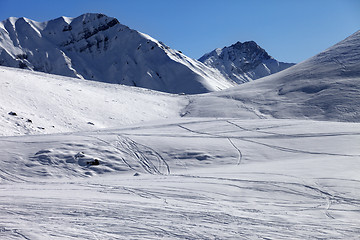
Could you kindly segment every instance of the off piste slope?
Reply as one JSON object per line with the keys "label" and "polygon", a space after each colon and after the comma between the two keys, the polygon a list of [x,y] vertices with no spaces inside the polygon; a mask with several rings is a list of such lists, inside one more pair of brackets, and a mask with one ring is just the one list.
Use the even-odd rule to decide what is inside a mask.
{"label": "off piste slope", "polygon": [[[317,55],[305,61],[285,70],[267,77],[226,90],[216,93],[212,93],[192,99],[192,104],[188,107],[187,112],[189,116],[209,116],[213,117],[224,116],[254,118],[267,118],[271,117],[280,118],[308,118],[320,120],[347,121],[360,122],[360,30],[349,37]],[[203,110],[212,108],[211,112]],[[249,109],[252,114],[249,114]]]}
{"label": "off piste slope", "polygon": [[173,95],[140,88],[84,80],[12,68],[0,67],[0,135],[15,135],[57,133],[100,129],[161,119],[178,117],[181,110],[188,102],[184,96]]}
{"label": "off piste slope", "polygon": [[[262,120],[244,121],[236,119],[198,119],[184,118],[179,120],[161,121],[109,130],[51,135],[0,137],[0,215],[0,239],[123,239],[126,234],[126,239],[237,239],[241,238],[248,239],[357,239],[360,232],[360,149],[358,145],[360,138],[360,123],[353,123],[301,120]],[[92,164],[97,158],[99,165]]]}
{"label": "off piste slope", "polygon": [[200,62],[192,59],[145,34],[139,32],[119,23],[117,19],[100,14],[88,13],[75,18],[62,17],[45,22],[38,22],[25,18],[16,18],[12,17],[0,23],[0,65],[12,67],[17,67],[54,74],[111,83],[115,83],[146,88],[171,93],[184,93],[193,94],[221,90],[235,85],[231,80],[225,78],[218,70],[209,68]]}
{"label": "off piste slope", "polygon": [[278,61],[272,57],[262,48],[253,41],[243,42],[245,43],[238,42],[228,47],[220,48],[216,49],[211,52],[204,55],[198,60],[209,66],[217,69],[226,77],[238,83],[242,83],[264,77],[283,70],[294,65],[293,63],[286,63]]}

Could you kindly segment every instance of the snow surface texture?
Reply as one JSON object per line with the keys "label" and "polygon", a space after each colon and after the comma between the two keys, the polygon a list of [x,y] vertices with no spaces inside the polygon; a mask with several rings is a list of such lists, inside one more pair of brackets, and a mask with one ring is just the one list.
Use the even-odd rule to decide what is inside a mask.
{"label": "snow surface texture", "polygon": [[[360,30],[346,39],[315,56],[303,62],[282,71],[255,81],[222,91],[200,96],[192,97],[191,102],[186,112],[187,116],[230,117],[242,117],[253,118],[254,116],[260,118],[293,118],[342,121],[360,122]],[[246,114],[246,110],[250,110],[252,114]],[[214,111],[208,111],[205,109],[211,109]]]}
{"label": "snow surface texture", "polygon": [[147,35],[131,29],[119,23],[117,19],[100,14],[85,14],[75,18],[62,17],[46,22],[38,22],[25,18],[10,18],[0,23],[0,65],[12,67],[16,67],[49,73],[110,83],[116,83],[146,88],[171,93],[184,93],[193,94],[219,90],[234,86],[234,82],[224,77],[218,70],[210,68],[201,63],[186,56],[180,52],[172,49]]}
{"label": "snow surface texture", "polygon": [[238,42],[228,47],[215,49],[215,50],[203,56],[198,60],[209,66],[218,69],[223,75],[237,83],[242,83],[264,77],[283,70],[294,65],[293,63],[286,63],[277,61],[253,41],[249,41],[244,43]]}
{"label": "snow surface texture", "polygon": [[[358,146],[360,139],[360,123],[344,123],[289,120],[274,120],[198,119],[185,118],[180,121],[174,120],[104,131],[75,133],[63,135],[45,135],[0,138],[0,215],[0,239],[358,239],[360,232],[360,150]],[[87,164],[96,158],[101,163],[97,166]]]}

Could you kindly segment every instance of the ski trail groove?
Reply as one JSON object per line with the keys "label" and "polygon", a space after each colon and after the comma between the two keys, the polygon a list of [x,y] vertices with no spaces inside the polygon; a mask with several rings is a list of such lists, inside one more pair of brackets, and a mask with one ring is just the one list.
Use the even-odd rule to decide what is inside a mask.
{"label": "ski trail groove", "polygon": [[[151,148],[143,144],[138,143],[128,137],[117,135],[115,143],[112,143],[101,138],[97,136],[91,136],[91,137],[100,141],[114,148],[119,152],[123,154],[131,156],[131,159],[139,163],[143,170],[148,173],[152,174],[169,175],[170,173],[170,168],[168,164],[162,156],[158,152]],[[136,167],[123,157],[120,157],[123,163],[130,169],[136,172],[137,171]],[[151,159],[147,155],[153,156],[159,166],[155,166]],[[163,172],[162,169],[166,169]]]}
{"label": "ski trail groove", "polygon": [[[111,146],[115,149],[121,153],[125,153],[124,152],[120,147],[119,149],[119,142],[116,142],[116,145],[114,145],[111,143],[102,139],[101,138],[96,136],[91,136],[94,138],[109,145],[110,146]],[[136,171],[136,169],[131,166],[123,157],[121,157],[122,161],[126,166],[132,170]]]}
{"label": "ski trail groove", "polygon": [[336,156],[353,157],[357,157],[360,155],[345,154],[331,153],[321,152],[309,151],[297,149],[290,148],[286,147],[278,146],[270,144],[262,143],[257,141],[251,140],[247,138],[239,138],[239,140],[245,141],[257,144],[271,148],[282,151],[286,152],[295,153],[301,153],[315,155],[319,155]]}
{"label": "ski trail groove", "polygon": [[0,169],[0,179],[1,179],[5,181],[21,183],[27,182],[27,181],[19,177],[4,170]]}
{"label": "ski trail groove", "polygon": [[336,218],[332,216],[329,211],[331,207],[331,205],[332,203],[330,198],[328,197],[325,199],[327,200],[327,204],[326,208],[325,213],[328,218],[334,219]]}
{"label": "ski trail groove", "polygon": [[238,158],[237,165],[240,165],[242,160],[242,156],[243,158],[241,150],[236,146],[230,138],[227,138],[230,143],[238,152]]}
{"label": "ski trail groove", "polygon": [[[165,160],[158,152],[146,145],[138,143],[131,139],[127,137],[117,135],[118,140],[119,141],[123,148],[127,149],[130,154],[136,159],[137,159],[145,171],[152,174],[157,174],[166,175],[170,174],[170,168],[166,161]],[[152,162],[150,158],[146,155],[153,156],[158,164],[157,168]],[[166,168],[165,172],[162,171],[163,168]],[[145,152],[146,154],[143,153]]]}
{"label": "ski trail groove", "polygon": [[[179,127],[193,133],[210,136],[212,137],[219,138],[231,138],[253,143],[268,147],[274,149],[285,152],[296,153],[301,153],[313,155],[322,155],[333,156],[354,157],[359,157],[360,155],[348,154],[331,153],[321,152],[309,151],[279,146],[270,144],[262,143],[257,141],[251,140],[250,139],[255,137],[243,137],[229,136],[225,136],[214,134],[198,131],[185,127],[181,125],[177,125]],[[239,127],[242,129],[247,131],[246,129]]]}
{"label": "ski trail groove", "polygon": [[[119,141],[123,149],[126,149],[128,154],[130,154],[130,156],[140,164],[144,171],[151,174],[160,174],[160,172],[142,152],[138,147],[134,141],[129,138],[122,137],[123,139],[122,141]],[[120,140],[120,136],[118,136],[116,137]]]}
{"label": "ski trail groove", "polygon": [[29,240],[31,240],[31,238],[29,238],[23,234],[21,233],[20,233],[18,229],[14,229],[13,232],[24,239]]}
{"label": "ski trail groove", "polygon": [[[158,164],[158,169],[163,168],[162,163],[165,166],[167,174],[168,176],[170,173],[170,168],[168,164],[164,158],[156,151],[152,148],[146,145],[136,142],[133,140],[132,140],[136,145],[141,146],[150,151],[148,153],[152,155],[156,158],[157,158]],[[162,172],[161,174],[163,174]]]}

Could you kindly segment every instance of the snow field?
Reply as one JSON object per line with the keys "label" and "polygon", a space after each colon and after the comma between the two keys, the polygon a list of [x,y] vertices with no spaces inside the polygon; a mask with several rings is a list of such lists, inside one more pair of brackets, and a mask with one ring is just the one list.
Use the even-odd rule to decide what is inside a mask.
{"label": "snow field", "polygon": [[[299,239],[310,238],[355,239],[359,236],[360,178],[358,172],[360,168],[360,151],[357,146],[360,139],[359,123],[326,122],[290,120],[252,120],[202,118],[202,119],[187,118],[180,120],[171,120],[110,130],[51,135],[8,137],[0,137],[1,159],[1,186],[0,208],[2,218],[0,223],[2,239],[104,239],[240,239]],[[95,166],[84,163],[95,158],[100,159],[100,165]]]}

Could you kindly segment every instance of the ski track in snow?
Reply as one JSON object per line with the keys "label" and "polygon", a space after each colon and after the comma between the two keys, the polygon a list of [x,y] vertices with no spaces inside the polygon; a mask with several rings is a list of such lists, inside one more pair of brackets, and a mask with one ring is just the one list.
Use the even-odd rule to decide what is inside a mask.
{"label": "ski track in snow", "polygon": [[[168,165],[164,159],[162,158],[160,154],[155,151],[151,148],[147,146],[136,142],[127,137],[123,137],[117,136],[118,140],[117,143],[118,147],[116,148],[121,149],[125,149],[134,156],[135,159],[137,159],[145,171],[151,174],[170,174],[170,169]],[[149,159],[147,155],[150,155],[156,158],[158,167]],[[166,171],[167,172],[163,172],[162,168],[164,167],[165,165]],[[142,153],[146,151],[146,155]]]}
{"label": "ski track in snow", "polygon": [[[106,174],[95,167],[76,166],[77,162],[69,161],[67,168],[69,176],[61,178],[45,177],[34,178],[25,174],[24,169],[2,163],[0,174],[0,239],[290,239],[357,239],[360,233],[360,180],[357,173],[360,152],[356,150],[347,153],[346,143],[355,146],[360,136],[358,130],[352,124],[340,123],[329,123],[301,121],[277,120],[250,122],[233,119],[184,119],[140,127],[124,127],[120,129],[30,137],[1,137],[0,147],[18,146],[31,149],[29,153],[30,159],[51,160],[52,165],[42,165],[43,171],[59,175],[53,168],[58,164],[55,157],[78,152],[83,149],[85,156],[103,152],[109,159],[100,158],[101,162],[112,171]],[[20,152],[15,155],[19,165],[28,158]],[[94,172],[90,179],[79,171]],[[314,143],[324,141],[313,149]],[[329,124],[336,127],[329,131]],[[3,152],[2,158],[10,157]],[[62,168],[54,168],[59,171],[66,171]]]}
{"label": "ski track in snow", "polygon": [[231,139],[232,138],[228,138],[228,140],[234,148],[238,151],[239,155],[238,158],[237,165],[240,165],[242,158],[242,153],[240,149],[235,145]]}
{"label": "ski track in snow", "polygon": [[[19,189],[9,191],[1,200],[2,228],[1,234],[5,237],[32,239],[33,235],[40,234],[56,239],[65,238],[94,239],[120,239],[139,238],[156,239],[160,238],[193,239],[226,238],[235,239],[243,237],[250,239],[266,238],[287,239],[322,238],[327,238],[330,234],[333,239],[355,239],[360,232],[358,221],[353,222],[342,219],[338,220],[332,215],[346,214],[347,209],[359,209],[360,199],[347,199],[339,198],[317,188],[297,183],[289,182],[260,181],[183,175],[175,176],[148,178],[138,180],[120,178],[100,179],[81,182],[52,183],[51,187],[34,184],[20,185],[25,197],[11,201],[3,201],[12,193],[19,195]],[[13,215],[22,216],[15,224]],[[67,198],[61,197],[61,193],[71,196]],[[335,202],[330,206],[330,200]]]}
{"label": "ski track in snow", "polygon": [[[227,138],[231,144],[233,146],[239,151],[240,151],[233,143],[230,139],[231,138],[237,139],[241,141],[245,141],[261,145],[278,150],[288,152],[299,153],[324,155],[335,156],[343,156],[356,157],[360,157],[360,155],[344,154],[331,153],[321,152],[309,151],[303,150],[284,147],[276,145],[268,144],[257,141],[252,140],[250,139],[255,137],[241,137],[231,136],[231,137],[199,131],[190,129],[190,128],[179,125],[179,127],[193,133],[203,135],[208,135],[212,137],[219,138]],[[260,133],[271,134],[274,138],[281,137],[291,138],[302,137],[310,137],[310,134],[304,135],[290,135],[273,133],[269,132],[259,131]],[[225,121],[245,131],[253,131],[255,130],[250,130],[242,127],[229,121]],[[326,136],[338,136],[338,134],[326,134]],[[360,133],[350,133],[350,135],[360,135]],[[320,136],[316,134],[312,134],[311,136],[314,137],[318,137]],[[242,156],[241,151],[240,154],[241,158]],[[265,138],[261,136],[260,138]],[[258,138],[260,137],[256,137],[254,138]]]}

